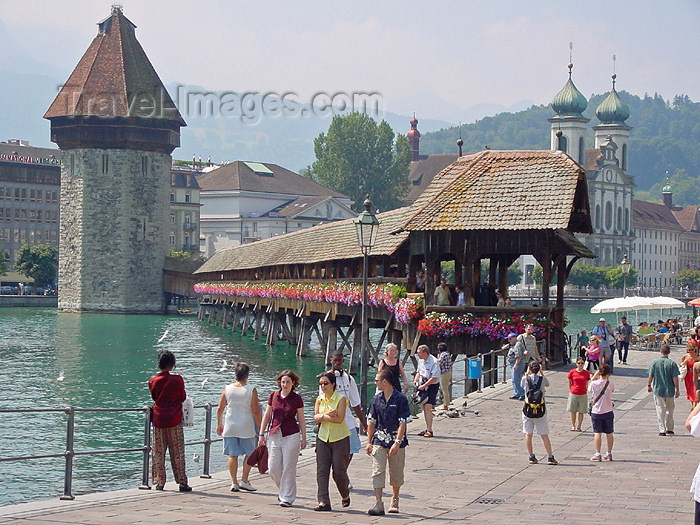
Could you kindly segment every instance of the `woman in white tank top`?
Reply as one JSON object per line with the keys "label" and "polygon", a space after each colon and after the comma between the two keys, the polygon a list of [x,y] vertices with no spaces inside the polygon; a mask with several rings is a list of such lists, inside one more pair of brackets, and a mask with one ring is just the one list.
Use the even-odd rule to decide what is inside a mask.
{"label": "woman in white tank top", "polygon": [[237,482],[238,456],[249,456],[255,448],[257,431],[261,423],[261,416],[257,389],[247,384],[249,366],[244,363],[238,363],[235,368],[236,382],[226,386],[222,393],[217,411],[217,434],[224,437],[224,455],[228,455],[228,467],[232,482],[231,491],[236,493],[240,490],[253,491],[257,490],[249,483],[249,473],[251,468],[244,460],[241,483]]}

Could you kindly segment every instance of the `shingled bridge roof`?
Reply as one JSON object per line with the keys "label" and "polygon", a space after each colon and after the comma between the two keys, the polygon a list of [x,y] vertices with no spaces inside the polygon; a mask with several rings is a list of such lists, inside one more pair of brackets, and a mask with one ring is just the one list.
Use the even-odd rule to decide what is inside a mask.
{"label": "shingled bridge roof", "polygon": [[[217,252],[196,271],[197,274],[233,270],[255,269],[270,266],[298,264],[310,264],[336,260],[360,258],[362,254],[358,245],[353,219],[341,220],[254,242],[224,249]],[[392,235],[391,231],[397,229],[405,220],[408,208],[400,208],[396,210],[376,214],[381,222],[376,244],[372,249],[372,255],[392,255],[408,237],[408,232]]]}
{"label": "shingled bridge roof", "polygon": [[463,156],[435,176],[430,184],[411,207],[407,219],[397,231],[446,230],[517,230],[566,229],[575,232],[591,233],[585,172],[572,158],[562,152],[542,151],[485,150],[478,153]]}

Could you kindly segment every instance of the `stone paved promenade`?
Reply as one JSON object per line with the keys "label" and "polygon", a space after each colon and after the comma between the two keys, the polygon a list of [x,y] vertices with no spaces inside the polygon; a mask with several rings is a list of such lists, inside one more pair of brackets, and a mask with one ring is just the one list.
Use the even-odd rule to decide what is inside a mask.
{"label": "stone paved promenade", "polygon": [[[373,504],[369,458],[363,453],[355,457],[349,470],[354,487],[350,509],[341,509],[338,493],[332,490],[333,513],[315,513],[315,465],[311,449],[300,458],[298,499],[293,508],[279,508],[273,484],[266,475],[252,478],[258,493],[230,493],[227,473],[218,473],[210,480],[192,479],[193,493],[181,494],[174,483],[167,484],[165,492],[130,490],[80,496],[72,503],[55,500],[0,508],[0,522],[93,524],[98,523],[244,523],[254,520],[261,523],[373,523],[379,521],[441,523],[452,522],[538,524],[630,523],[635,524],[693,523],[693,504],[688,488],[700,456],[700,441],[690,437],[682,426],[690,407],[682,389],[675,416],[677,436],[659,437],[652,397],[646,393],[646,369],[658,353],[631,351],[629,366],[616,365],[615,386],[616,439],[613,462],[592,463],[588,460],[593,451],[589,418],[584,419],[584,433],[571,432],[565,408],[567,391],[565,376],[570,367],[547,372],[551,385],[547,397],[551,439],[559,466],[528,465],[519,416],[522,403],[508,399],[511,392],[506,384],[468,396],[469,415],[455,419],[437,418],[434,426],[436,438],[428,439],[416,436],[423,427],[420,419],[410,424],[405,485],[402,489],[401,514],[374,519],[365,513]],[[540,439],[535,435],[535,449],[540,459],[547,459]],[[675,346],[671,357],[678,362],[683,350]]]}

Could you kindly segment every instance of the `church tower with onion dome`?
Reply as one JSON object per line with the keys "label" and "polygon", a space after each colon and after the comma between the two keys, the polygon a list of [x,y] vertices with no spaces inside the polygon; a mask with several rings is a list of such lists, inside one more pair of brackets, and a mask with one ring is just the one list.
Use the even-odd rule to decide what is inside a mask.
{"label": "church tower with onion dome", "polygon": [[584,138],[588,123],[590,119],[584,117],[582,113],[586,110],[588,103],[586,97],[577,89],[572,80],[572,73],[573,63],[569,62],[568,66],[569,76],[567,83],[554,98],[551,103],[556,115],[548,120],[551,124],[551,149],[564,151],[582,166],[585,160],[585,151]]}
{"label": "church tower with onion dome", "polygon": [[137,39],[134,24],[125,17],[120,6],[114,5],[109,17],[98,24],[98,33],[44,116],[51,122],[51,139],[62,150],[59,265],[59,310],[137,313],[158,313],[164,310],[163,271],[166,248],[170,185],[171,153],[180,143],[180,128],[186,125]]}
{"label": "church tower with onion dome", "polygon": [[628,105],[621,100],[615,88],[616,78],[616,74],[612,73],[612,89],[608,96],[601,102],[596,110],[596,116],[601,123],[593,128],[595,135],[595,147],[599,149],[602,143],[610,139],[616,144],[619,151],[620,167],[627,172],[628,166],[628,146],[631,127],[625,123],[626,119],[630,117],[630,111]]}

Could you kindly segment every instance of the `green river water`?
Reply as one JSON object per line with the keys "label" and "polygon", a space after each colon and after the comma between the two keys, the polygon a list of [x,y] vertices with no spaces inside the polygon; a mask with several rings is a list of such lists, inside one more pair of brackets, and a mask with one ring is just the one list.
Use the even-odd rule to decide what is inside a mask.
{"label": "green river water", "polygon": [[[304,399],[309,421],[316,390],[315,376],[324,369],[319,349],[302,358],[295,357],[295,347],[285,343],[269,348],[260,342],[199,321],[194,317],[170,316],[135,316],[57,313],[55,309],[23,308],[2,308],[0,313],[0,377],[2,408],[63,408],[69,405],[84,408],[115,408],[142,407],[151,402],[146,382],[156,372],[155,359],[159,349],[174,351],[178,361],[176,372],[184,377],[188,393],[197,406],[209,402],[216,405],[224,385],[233,380],[232,368],[238,360],[251,364],[250,383],[257,386],[262,400],[275,388],[274,377],[281,369],[292,368],[303,378],[300,392]],[[0,429],[0,457],[62,453],[65,449],[66,417],[64,413],[5,414]],[[0,474],[5,489],[0,492],[0,505],[60,497],[63,487],[64,458],[0,462]],[[75,427],[75,451],[140,447],[143,442],[143,413],[77,413]],[[138,487],[141,479],[141,452],[94,456],[75,456],[73,494]],[[593,327],[600,316],[590,314],[587,307],[567,308],[568,334]],[[195,477],[202,473],[203,461],[194,461],[194,454],[202,457],[203,445],[189,446],[186,458],[189,476]],[[204,438],[204,410],[197,409],[195,427],[186,429],[186,441],[198,441]],[[212,445],[211,473],[226,469],[220,442]],[[224,359],[228,362],[228,372],[219,372]],[[157,342],[167,329],[168,335],[161,343]],[[607,314],[612,323],[616,315]],[[64,379],[57,380],[62,370]]]}

